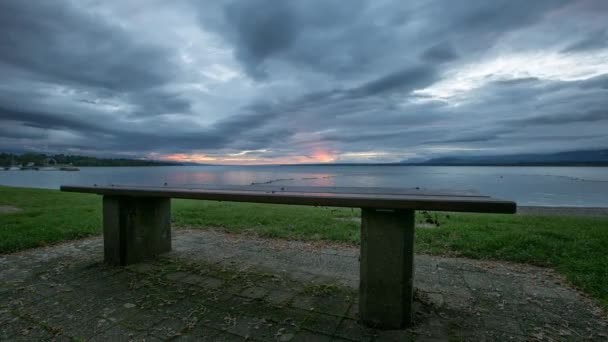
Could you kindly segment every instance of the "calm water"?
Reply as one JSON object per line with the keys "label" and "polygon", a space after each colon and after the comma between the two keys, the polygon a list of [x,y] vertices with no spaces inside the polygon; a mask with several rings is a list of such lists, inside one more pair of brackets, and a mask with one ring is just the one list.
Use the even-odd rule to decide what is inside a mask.
{"label": "calm water", "polygon": [[473,191],[501,198],[515,200],[520,205],[585,206],[608,207],[608,167],[448,167],[426,166],[180,166],[164,167],[87,167],[78,172],[46,171],[0,171],[0,185],[57,189],[61,184],[84,185],[107,185],[111,184],[134,185],[185,185],[190,186],[219,185],[247,185],[272,181],[273,185],[388,187],[419,187],[424,189]]}

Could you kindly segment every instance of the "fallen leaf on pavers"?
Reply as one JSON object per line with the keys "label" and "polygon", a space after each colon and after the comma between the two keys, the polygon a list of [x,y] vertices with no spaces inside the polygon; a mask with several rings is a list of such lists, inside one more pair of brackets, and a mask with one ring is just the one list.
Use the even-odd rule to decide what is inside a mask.
{"label": "fallen leaf on pavers", "polygon": [[226,325],[232,325],[232,326],[236,325],[237,318],[229,315],[228,315],[224,317],[225,326]]}
{"label": "fallen leaf on pavers", "polygon": [[294,334],[290,333],[282,335],[279,337],[279,341],[286,342],[292,340],[294,338]]}
{"label": "fallen leaf on pavers", "polygon": [[283,332],[287,329],[283,328],[280,328],[275,335],[275,336],[279,336],[283,334]]}
{"label": "fallen leaf on pavers", "polygon": [[195,327],[196,327],[198,320],[198,316],[197,318],[196,316],[191,318],[187,321],[186,328],[187,330],[191,330]]}

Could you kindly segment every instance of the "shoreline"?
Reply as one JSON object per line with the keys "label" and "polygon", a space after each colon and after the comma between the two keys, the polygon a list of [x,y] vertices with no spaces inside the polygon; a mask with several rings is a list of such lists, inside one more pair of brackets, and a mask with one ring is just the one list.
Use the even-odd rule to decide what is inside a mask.
{"label": "shoreline", "polygon": [[574,216],[597,217],[608,217],[608,207],[579,207],[545,206],[518,206],[516,215],[539,215],[562,216]]}
{"label": "shoreline", "polygon": [[[586,206],[550,206],[518,205],[516,215],[536,215],[559,216],[598,217],[608,217],[608,207]],[[46,190],[59,191],[59,189],[53,188],[48,188],[24,187],[12,185],[6,185],[0,184],[0,188],[8,188],[30,190]],[[0,210],[0,214],[2,214],[4,210]],[[10,206],[8,203],[2,203],[4,204]]]}

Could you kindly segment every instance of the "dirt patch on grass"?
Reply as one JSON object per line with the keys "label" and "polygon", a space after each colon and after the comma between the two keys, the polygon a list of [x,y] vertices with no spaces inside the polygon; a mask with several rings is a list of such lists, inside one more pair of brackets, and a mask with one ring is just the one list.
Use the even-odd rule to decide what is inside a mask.
{"label": "dirt patch on grass", "polygon": [[6,205],[0,205],[0,214],[18,213],[19,212],[23,211],[22,209],[17,207]]}

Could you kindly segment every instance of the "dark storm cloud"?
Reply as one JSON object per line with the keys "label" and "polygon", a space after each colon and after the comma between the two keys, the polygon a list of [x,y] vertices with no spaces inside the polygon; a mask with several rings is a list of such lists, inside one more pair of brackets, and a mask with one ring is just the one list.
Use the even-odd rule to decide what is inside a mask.
{"label": "dark storm cloud", "polygon": [[459,57],[457,53],[451,45],[451,44],[443,42],[430,47],[423,52],[422,57],[425,61],[431,62],[440,63],[451,61],[456,59]]}
{"label": "dark storm cloud", "polygon": [[[157,46],[144,43],[119,25],[91,11],[74,7],[71,3],[63,1],[45,2],[30,2],[8,0],[0,2],[0,60],[0,70],[6,81],[19,80],[21,84],[13,84],[12,92],[17,95],[10,102],[29,102],[36,88],[42,86],[48,89],[71,89],[62,91],[79,91],[83,103],[100,105],[109,100],[125,101],[133,110],[122,115],[145,116],[169,113],[187,113],[192,105],[179,94],[162,89],[172,82],[178,70],[171,53]],[[65,115],[66,108],[50,108],[51,114],[42,114],[50,109],[36,112],[38,122],[31,122],[30,116],[24,114],[24,119],[28,119],[28,124],[40,127],[61,124],[64,128],[74,130],[92,129],[95,120],[85,113],[70,111]],[[75,115],[80,118],[73,120],[66,117]]]}
{"label": "dark storm cloud", "polygon": [[[37,134],[29,132],[25,134],[17,133],[11,136],[25,138],[44,138],[46,129],[66,129],[78,132],[85,135],[87,139],[96,139],[95,147],[118,151],[122,150],[151,152],[152,151],[162,151],[167,152],[176,151],[180,152],[191,151],[192,146],[204,146],[211,149],[221,149],[233,142],[235,137],[240,137],[252,127],[243,124],[248,123],[250,118],[241,121],[232,119],[226,122],[222,122],[211,128],[202,128],[196,132],[157,130],[150,132],[143,132],[133,126],[119,127],[108,127],[94,126],[75,121],[52,117],[53,116],[22,112],[7,119],[17,120],[24,126],[41,129]],[[259,135],[251,138],[258,144],[268,144],[276,138],[271,135]],[[163,126],[162,122],[158,122],[159,127]],[[1,120],[5,124],[8,120]],[[167,142],[172,142],[168,146]]]}
{"label": "dark storm cloud", "polygon": [[393,91],[400,91],[407,94],[413,90],[422,88],[431,84],[436,78],[436,70],[428,66],[421,66],[419,67],[410,67],[387,75],[371,81],[360,86],[352,90],[352,94],[356,96],[361,95],[370,96]]}
{"label": "dark storm cloud", "polygon": [[191,102],[187,99],[184,98],[178,93],[159,90],[150,90],[146,91],[140,91],[129,95],[131,102],[137,105],[138,109],[131,114],[142,116],[146,116],[159,114],[176,113],[188,113],[191,109]]}
{"label": "dark storm cloud", "polygon": [[597,88],[604,89],[608,89],[608,73],[606,73],[606,74],[598,76],[582,81],[576,82],[581,88],[586,89],[592,89]]}
{"label": "dark storm cloud", "polygon": [[468,31],[483,35],[490,34],[492,35],[513,29],[532,24],[549,11],[557,9],[569,2],[568,0],[539,0],[530,2],[525,0],[498,0],[492,1],[475,0],[464,2],[450,2],[444,6],[435,8],[443,13],[442,18],[452,25],[456,22],[462,31]]}
{"label": "dark storm cloud", "polygon": [[233,132],[237,133],[241,132],[245,129],[250,129],[258,127],[277,117],[280,113],[270,105],[262,103],[257,103],[246,108],[247,113],[234,115],[217,123],[213,128],[221,133],[228,133]]}
{"label": "dark storm cloud", "polygon": [[238,51],[240,59],[245,61],[251,73],[257,76],[261,76],[265,73],[258,67],[265,59],[287,49],[294,41],[298,33],[298,25],[294,11],[290,8],[287,2],[262,0],[229,3],[224,10],[225,20],[234,24],[235,31],[234,35],[237,43],[241,47]]}
{"label": "dark storm cloud", "polygon": [[327,141],[334,141],[342,143],[362,143],[387,142],[397,140],[403,140],[404,137],[409,136],[410,138],[414,135],[421,137],[427,133],[416,132],[408,131],[406,128],[401,131],[384,131],[373,133],[363,132],[365,133],[354,134],[347,132],[336,133],[324,135],[323,139]]}
{"label": "dark storm cloud", "polygon": [[289,145],[283,143],[288,140],[296,133],[296,129],[292,128],[274,128],[270,129],[261,129],[257,131],[244,132],[240,138],[223,147],[229,146],[231,149],[242,150],[251,150],[260,149],[261,146],[277,146],[284,147]]}
{"label": "dark storm cloud", "polygon": [[[267,73],[272,63],[288,63],[302,66],[321,72],[343,77],[345,73],[356,73],[373,67],[381,70],[380,64],[389,62],[394,67],[399,53],[386,54],[387,49],[401,51],[401,62],[413,61],[417,52],[430,59],[445,61],[454,59],[457,55],[451,44],[456,43],[465,46],[469,53],[488,47],[496,38],[512,29],[518,29],[535,23],[551,10],[556,10],[568,2],[560,0],[518,1],[509,0],[456,2],[426,1],[422,4],[393,1],[381,1],[375,7],[373,2],[359,1],[350,1],[346,7],[342,1],[313,0],[304,2],[277,2],[269,0],[221,2],[219,10],[210,11],[207,5],[199,7],[202,25],[217,32],[232,42],[239,60],[253,77],[259,77]],[[424,23],[425,30],[407,29],[410,23]]]}
{"label": "dark storm cloud", "polygon": [[[461,133],[456,136],[458,137],[450,138],[439,139],[429,140],[425,141],[426,144],[441,143],[443,144],[448,143],[470,143],[485,142],[495,140],[501,135],[499,133],[489,132],[480,132],[478,133]],[[504,129],[499,131],[504,132]]]}
{"label": "dark storm cloud", "polygon": [[20,122],[27,126],[45,129],[65,129],[81,131],[93,131],[99,128],[90,123],[82,120],[72,119],[67,117],[62,113],[42,113],[11,109],[3,107],[0,107],[0,122],[7,121],[15,121]]}
{"label": "dark storm cloud", "polygon": [[127,90],[147,88],[170,81],[171,76],[168,56],[163,50],[141,44],[118,26],[105,22],[102,18],[86,12],[73,9],[68,3],[61,1],[39,1],[35,2],[14,0],[0,1],[0,61],[27,71],[43,79],[77,83],[83,86],[101,87],[113,90]]}
{"label": "dark storm cloud", "polygon": [[40,139],[41,137],[39,132],[36,132],[30,129],[26,126],[19,122],[14,122],[5,120],[1,122],[0,129],[0,137],[6,138],[19,139]]}
{"label": "dark storm cloud", "polygon": [[598,49],[608,48],[608,29],[607,29],[594,32],[587,37],[575,42],[564,49],[563,52],[581,52]]}
{"label": "dark storm cloud", "polygon": [[608,120],[608,110],[604,109],[595,110],[579,112],[559,113],[551,113],[550,115],[536,116],[511,121],[512,124],[518,125],[547,125],[564,124],[576,122],[592,122]]}
{"label": "dark storm cloud", "polygon": [[[331,0],[327,1],[315,0],[303,2],[278,2],[270,0],[253,0],[249,1],[228,1],[218,2],[221,8],[209,11],[210,6],[198,4],[202,26],[216,31],[234,45],[236,56],[250,75],[255,78],[266,77],[268,70],[268,62],[279,59],[325,72],[337,73],[352,69],[356,63],[361,67],[368,63],[377,53],[377,47],[388,39],[390,34],[385,34],[361,20],[367,5],[364,1],[349,1],[347,6],[341,1]],[[361,44],[356,44],[350,39],[354,36],[358,36]]]}
{"label": "dark storm cloud", "polygon": [[[430,154],[455,148],[477,150],[566,149],[574,128],[582,133],[576,146],[608,144],[599,131],[607,125],[608,75],[597,71],[605,67],[607,29],[598,13],[607,10],[596,1],[536,0],[406,1],[389,0],[345,2],[338,0],[280,1],[262,0],[164,3],[160,2],[34,1],[0,0],[0,148],[5,149],[79,149],[93,152],[143,154],[201,153],[212,155],[242,154],[259,157],[309,155],[312,150],[333,151],[336,155],[372,151],[398,156],[409,153]],[[513,65],[509,57],[530,52],[529,65]],[[504,61],[490,67],[483,61]],[[544,52],[555,59],[542,62]],[[562,65],[562,57],[574,60]]]}
{"label": "dark storm cloud", "polygon": [[475,96],[478,100],[451,112],[453,116],[468,118],[460,131],[458,122],[453,122],[447,132],[439,134],[434,138],[425,141],[425,144],[438,145],[458,143],[468,146],[481,146],[490,147],[508,144],[512,147],[529,145],[551,141],[559,146],[563,146],[574,139],[569,138],[574,130],[579,132],[577,141],[590,141],[597,139],[606,143],[608,139],[601,139],[601,132],[608,124],[608,92],[601,88],[604,75],[590,80],[574,81],[545,81],[534,78],[515,79],[507,81],[493,82],[478,90]]}

